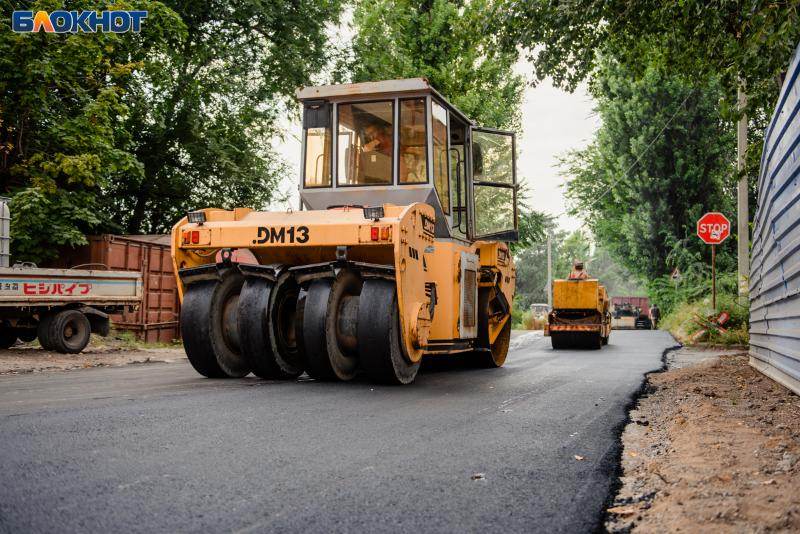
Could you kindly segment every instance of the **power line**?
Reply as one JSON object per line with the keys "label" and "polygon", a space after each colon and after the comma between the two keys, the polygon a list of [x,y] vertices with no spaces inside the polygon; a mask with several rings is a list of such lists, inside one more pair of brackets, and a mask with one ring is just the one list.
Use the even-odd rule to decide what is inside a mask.
{"label": "power line", "polygon": [[[640,161],[649,150],[661,137],[665,131],[685,105],[689,98],[695,93],[696,89],[692,89],[686,96],[673,114],[664,124],[659,132],[650,142],[631,165],[612,183],[597,197],[593,201],[583,208],[585,210],[590,208],[605,197],[619,182],[621,182]],[[566,209],[555,217],[559,217],[568,213]]]}

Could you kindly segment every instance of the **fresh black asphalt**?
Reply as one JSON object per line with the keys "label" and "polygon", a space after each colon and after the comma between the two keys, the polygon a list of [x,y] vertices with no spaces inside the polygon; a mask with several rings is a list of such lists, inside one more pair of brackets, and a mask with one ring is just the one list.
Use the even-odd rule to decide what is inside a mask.
{"label": "fresh black asphalt", "polygon": [[519,338],[504,368],[483,370],[448,364],[426,365],[413,385],[396,388],[367,383],[273,382],[255,379],[209,380],[197,376],[187,363],[133,365],[125,367],[0,377],[0,532],[327,532],[587,532],[597,528],[615,479],[619,452],[618,434],[630,401],[642,385],[645,373],[660,368],[662,353],[675,342],[665,332],[627,331],[612,333],[611,344],[599,351],[552,351],[548,339]]}

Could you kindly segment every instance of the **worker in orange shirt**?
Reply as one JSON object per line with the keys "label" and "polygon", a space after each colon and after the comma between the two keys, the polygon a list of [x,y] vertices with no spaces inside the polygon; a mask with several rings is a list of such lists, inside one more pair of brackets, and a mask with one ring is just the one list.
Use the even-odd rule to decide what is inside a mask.
{"label": "worker in orange shirt", "polygon": [[584,262],[579,260],[575,260],[573,264],[573,268],[568,277],[571,280],[579,280],[588,279],[589,277],[588,273],[584,269]]}

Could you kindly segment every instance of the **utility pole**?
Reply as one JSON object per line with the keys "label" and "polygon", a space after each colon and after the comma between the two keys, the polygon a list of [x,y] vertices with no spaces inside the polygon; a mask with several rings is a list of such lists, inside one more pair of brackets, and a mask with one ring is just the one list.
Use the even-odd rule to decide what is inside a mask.
{"label": "utility pole", "polygon": [[738,263],[738,291],[740,296],[748,295],[749,287],[749,229],[748,178],[745,172],[745,157],[747,146],[747,117],[744,111],[747,104],[747,96],[744,89],[744,80],[740,80],[738,91],[738,107],[741,113],[737,129],[737,168],[739,175],[737,191],[737,223],[738,245],[737,249]]}
{"label": "utility pole", "polygon": [[551,247],[552,243],[551,239],[551,235],[552,234],[548,233],[547,240],[547,288],[546,286],[547,296],[548,308],[552,310],[552,258]]}

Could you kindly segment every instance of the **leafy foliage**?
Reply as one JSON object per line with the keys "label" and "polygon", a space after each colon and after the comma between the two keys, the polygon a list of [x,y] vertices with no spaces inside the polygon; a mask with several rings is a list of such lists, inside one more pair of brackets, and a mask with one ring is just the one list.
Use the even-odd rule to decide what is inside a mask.
{"label": "leafy foliage", "polygon": [[339,65],[339,77],[360,81],[417,77],[425,78],[473,121],[484,126],[511,129],[519,129],[520,108],[525,82],[521,76],[514,74],[513,67],[518,58],[517,50],[504,48],[495,35],[488,31],[486,13],[494,7],[494,0],[477,0],[470,2],[446,0],[427,0],[420,2],[405,0],[358,1],[354,14],[354,25],[357,32],[353,42],[351,55]]}
{"label": "leafy foliage", "polygon": [[[690,87],[682,79],[664,74],[657,69],[648,69],[638,81],[619,62],[605,61],[594,88],[603,124],[591,145],[584,150],[572,153],[563,163],[564,173],[572,177],[566,192],[575,212],[581,214],[599,243],[631,271],[647,279],[654,279],[669,273],[678,263],[677,256],[680,250],[699,260],[709,257],[710,249],[694,236],[696,220],[707,210],[733,214],[732,193],[734,174],[729,147],[733,146],[732,130],[717,118],[716,108],[720,93],[719,86],[712,82],[698,88]],[[734,268],[735,240],[730,239],[718,249],[718,264],[721,269]]]}
{"label": "leafy foliage", "polygon": [[[99,213],[98,196],[113,176],[122,175],[140,179],[143,167],[120,139],[126,136],[119,123],[130,111],[123,98],[148,55],[166,50],[172,41],[172,34],[181,29],[180,20],[159,2],[136,0],[116,3],[118,9],[146,9],[151,13],[140,34],[15,34],[10,31],[10,11],[3,21],[0,36],[0,177],[2,193],[12,196],[12,250],[17,259],[39,261],[56,255],[55,245],[77,245],[85,242],[84,233],[111,223]],[[95,1],[74,1],[67,7],[75,9],[104,9],[107,3]],[[28,6],[34,10],[62,9],[62,1],[40,0]]]}
{"label": "leafy foliage", "polygon": [[[628,68],[631,76],[639,78],[654,68],[665,74],[686,78],[688,85],[705,86],[708,79],[716,79],[720,88],[718,116],[730,122],[740,117],[737,102],[737,91],[741,84],[747,93],[748,137],[745,171],[748,176],[757,176],[763,143],[763,131],[774,106],[792,54],[800,40],[800,8],[795,0],[757,0],[749,2],[690,0],[675,1],[655,0],[591,0],[583,2],[553,2],[542,0],[527,2],[505,1],[492,20],[507,47],[525,47],[539,81],[550,75],[562,87],[573,90],[580,81],[596,77],[603,57],[614,57]],[[750,180],[752,216],[754,211],[755,180]]]}
{"label": "leafy foliage", "polygon": [[190,2],[164,0],[181,18],[186,27],[185,38],[173,49],[152,59],[137,79],[139,83],[124,97],[132,109],[125,126],[132,134],[128,143],[144,170],[139,180],[124,175],[113,181],[108,193],[108,211],[122,215],[121,223],[128,233],[167,231],[185,211],[204,206],[265,208],[274,195],[277,183],[288,170],[271,148],[270,141],[280,134],[280,119],[291,111],[295,88],[309,83],[313,74],[321,69],[329,55],[325,32],[326,24],[337,21],[341,6],[340,0],[276,1],[247,0],[243,1],[202,0]]}
{"label": "leafy foliage", "polygon": [[[673,301],[674,305],[662,319],[660,327],[669,331],[682,343],[697,341],[716,343],[747,345],[749,338],[748,328],[749,318],[749,307],[747,303],[742,304],[736,293],[737,289],[735,273],[729,273],[719,280],[722,286],[717,296],[717,306],[716,310],[712,307],[711,297],[707,291],[698,292],[703,297],[690,299],[678,297]],[[712,329],[697,339],[693,339],[692,335],[699,331],[703,322],[697,318],[708,318],[716,316],[722,309],[730,313],[730,318],[724,326],[727,332],[719,332]],[[679,286],[675,291],[680,295],[682,291]]]}
{"label": "leafy foliage", "polygon": [[525,2],[505,0],[494,21],[507,44],[526,47],[539,79],[550,76],[563,86],[574,89],[578,82],[588,77],[598,65],[598,58],[611,55],[642,74],[655,63],[662,71],[685,76],[701,83],[710,77],[718,78],[729,104],[734,102],[740,77],[744,80],[750,99],[750,109],[766,109],[773,105],[779,87],[777,83],[800,39],[800,10],[795,0],[759,0],[748,2],[685,0],[678,2],[658,0],[593,0],[582,2],[552,2],[544,0]]}
{"label": "leafy foliage", "polygon": [[[308,83],[328,58],[325,25],[338,19],[341,0],[224,1],[132,0],[115,2],[115,9],[143,9],[149,12],[140,33],[15,34],[10,31],[10,12],[3,18],[0,42],[0,193],[12,196],[12,249],[16,259],[42,261],[57,254],[56,246],[83,244],[85,232],[159,232],[167,230],[188,209],[210,205],[264,207],[274,194],[274,185],[286,168],[267,143],[279,133],[279,120],[291,110],[290,100],[296,87]],[[97,0],[38,0],[23,8],[50,11],[58,9],[104,10],[109,3]]]}

